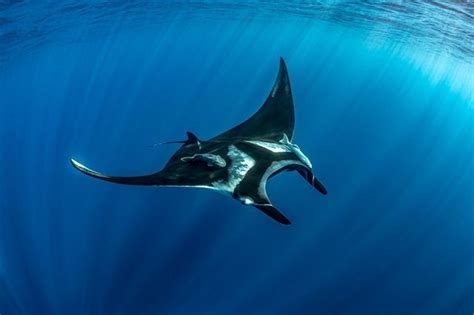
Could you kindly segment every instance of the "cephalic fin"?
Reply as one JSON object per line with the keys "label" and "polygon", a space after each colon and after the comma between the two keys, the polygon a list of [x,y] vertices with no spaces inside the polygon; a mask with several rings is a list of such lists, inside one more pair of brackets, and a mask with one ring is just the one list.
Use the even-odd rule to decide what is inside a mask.
{"label": "cephalic fin", "polygon": [[324,186],[314,175],[311,171],[306,170],[302,171],[303,170],[298,170],[299,174],[306,179],[308,183],[309,183],[321,193],[324,195],[327,195],[327,190]]}
{"label": "cephalic fin", "polygon": [[291,223],[288,218],[287,218],[271,204],[267,204],[269,205],[254,205],[256,208],[260,210],[267,215],[278,222],[285,225],[290,225]]}

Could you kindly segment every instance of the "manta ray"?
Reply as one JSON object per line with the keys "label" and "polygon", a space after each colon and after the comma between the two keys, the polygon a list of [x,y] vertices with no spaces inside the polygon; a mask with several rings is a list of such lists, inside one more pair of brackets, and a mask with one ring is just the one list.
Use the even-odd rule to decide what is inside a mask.
{"label": "manta ray", "polygon": [[71,159],[72,165],[78,170],[92,177],[111,182],[132,185],[143,185],[175,187],[186,187],[205,188],[225,193],[245,205],[253,206],[280,223],[287,225],[291,222],[271,203],[266,191],[267,181],[272,177],[284,171],[297,171],[310,184],[321,193],[325,195],[327,191],[321,182],[315,177],[310,160],[293,141],[295,119],[293,98],[287,68],[284,61],[281,57],[277,78],[266,100],[259,110],[248,119],[236,126],[208,140],[201,140],[194,134],[188,131],[186,141],[172,141],[166,143],[182,143],[180,147],[166,164],[162,170],[149,175],[132,177],[108,176],[88,168],[75,160]]}

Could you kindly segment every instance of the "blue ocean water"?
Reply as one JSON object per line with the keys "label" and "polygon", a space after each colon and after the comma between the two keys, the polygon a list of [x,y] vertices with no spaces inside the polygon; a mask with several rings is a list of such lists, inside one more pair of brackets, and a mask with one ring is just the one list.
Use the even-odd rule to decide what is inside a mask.
{"label": "blue ocean water", "polygon": [[[0,308],[0,314],[466,314],[474,313],[474,10],[472,1],[361,2],[329,1],[215,1],[82,1],[66,2],[0,1]],[[330,194],[321,196],[295,173],[280,174],[268,183],[270,200],[294,222],[289,226],[279,225],[252,207],[245,207],[229,198],[207,190],[124,186],[98,181],[77,172],[68,162],[71,157],[105,173],[123,175],[147,174],[159,170],[178,147],[172,145],[149,148],[156,142],[182,139],[189,129],[205,140],[246,119],[261,106],[275,80],[280,55],[285,58],[291,80],[296,111],[295,142],[306,152]]]}

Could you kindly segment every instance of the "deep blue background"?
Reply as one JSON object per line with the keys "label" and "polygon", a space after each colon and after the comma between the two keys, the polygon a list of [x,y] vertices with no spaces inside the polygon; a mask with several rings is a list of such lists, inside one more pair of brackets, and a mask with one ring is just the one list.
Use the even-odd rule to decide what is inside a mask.
{"label": "deep blue background", "polygon": [[[454,58],[439,71],[439,61],[425,50],[387,41],[375,43],[370,35],[344,27],[294,18],[256,20],[188,18],[131,31],[115,20],[105,30],[76,33],[77,41],[55,40],[10,60],[0,73],[0,314],[20,314],[471,314],[474,310],[474,242],[473,81],[465,81],[468,65]],[[295,173],[282,174],[269,182],[269,198],[294,222],[290,227],[279,225],[251,207],[245,207],[227,197],[205,190],[121,186],[98,181],[80,174],[68,164],[71,157],[107,174],[138,175],[158,171],[177,147],[173,146],[148,147],[155,142],[182,139],[187,129],[206,139],[244,120],[263,103],[275,79],[280,55],[287,60],[296,107],[295,141],[311,159],[318,176],[330,191],[327,197],[319,194]]]}

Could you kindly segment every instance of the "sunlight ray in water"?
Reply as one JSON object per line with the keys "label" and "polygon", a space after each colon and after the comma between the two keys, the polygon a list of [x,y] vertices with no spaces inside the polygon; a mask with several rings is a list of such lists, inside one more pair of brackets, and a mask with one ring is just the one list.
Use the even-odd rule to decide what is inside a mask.
{"label": "sunlight ray in water", "polygon": [[[474,309],[474,193],[474,110],[473,1],[137,1],[48,1],[12,0],[0,3],[0,314],[395,314],[471,314]],[[115,185],[82,175],[69,164],[71,157],[111,174],[152,174],[162,169],[183,143],[149,147],[154,143],[185,139],[186,131],[198,151],[204,147],[201,139],[209,139],[250,117],[269,96],[276,96],[279,89],[272,89],[280,57],[284,57],[291,82],[282,91],[293,92],[295,125],[294,136],[243,141],[228,153],[193,152],[177,160],[176,168],[201,163],[217,173],[236,162],[220,183],[233,193],[245,177],[260,170],[263,179],[272,176],[271,161],[245,149],[247,145],[267,153],[293,153],[327,186],[328,196],[322,196],[293,173],[274,176],[264,187],[273,203],[292,220],[292,226],[280,226],[255,209],[208,190]],[[289,123],[286,112],[269,120]],[[80,170],[99,176],[77,163],[73,164]],[[250,204],[254,200],[245,195],[239,201]],[[232,183],[224,179],[238,172]],[[318,185],[305,172],[305,180]],[[258,169],[266,161],[270,168]]]}

